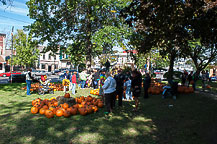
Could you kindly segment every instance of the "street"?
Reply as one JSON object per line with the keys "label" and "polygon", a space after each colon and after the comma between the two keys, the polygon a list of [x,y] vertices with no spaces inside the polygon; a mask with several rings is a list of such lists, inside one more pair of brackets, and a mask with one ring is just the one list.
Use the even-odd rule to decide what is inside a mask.
{"label": "street", "polygon": [[[57,75],[52,75],[48,76],[48,79],[51,79],[51,82],[56,82],[60,81],[59,78],[59,76]],[[0,77],[0,84],[7,84],[8,82],[9,77]],[[39,79],[40,79],[40,77],[36,77]]]}

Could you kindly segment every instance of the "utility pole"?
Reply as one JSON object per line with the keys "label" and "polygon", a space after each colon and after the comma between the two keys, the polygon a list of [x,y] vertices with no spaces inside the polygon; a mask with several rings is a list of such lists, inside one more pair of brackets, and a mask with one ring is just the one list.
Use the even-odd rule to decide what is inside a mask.
{"label": "utility pole", "polygon": [[12,82],[12,76],[13,64],[12,65],[13,61],[13,35],[14,25],[12,28],[12,34],[11,32],[12,40],[11,38],[12,43],[11,48],[11,66],[10,70],[11,76],[11,84]]}

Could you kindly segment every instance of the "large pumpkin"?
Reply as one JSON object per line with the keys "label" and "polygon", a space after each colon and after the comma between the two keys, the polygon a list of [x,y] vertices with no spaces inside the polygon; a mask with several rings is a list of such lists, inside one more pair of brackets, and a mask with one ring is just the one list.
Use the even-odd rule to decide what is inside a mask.
{"label": "large pumpkin", "polygon": [[45,113],[46,109],[42,108],[39,110],[39,113],[42,115],[46,114]]}
{"label": "large pumpkin", "polygon": [[69,93],[65,93],[64,97],[66,98],[70,98],[70,94]]}
{"label": "large pumpkin", "polygon": [[87,110],[84,108],[79,108],[78,110],[80,114],[84,116],[85,115],[87,114]]}
{"label": "large pumpkin", "polygon": [[65,103],[61,106],[65,109],[66,109],[70,106],[66,103]]}
{"label": "large pumpkin", "polygon": [[38,108],[36,107],[32,107],[31,109],[31,113],[34,114],[38,113]]}
{"label": "large pumpkin", "polygon": [[99,102],[98,105],[99,108],[102,108],[104,104],[102,103],[104,102]]}
{"label": "large pumpkin", "polygon": [[94,90],[90,90],[90,94],[94,94]]}
{"label": "large pumpkin", "polygon": [[64,117],[69,117],[71,113],[69,112],[71,111],[65,110],[63,114]]}
{"label": "large pumpkin", "polygon": [[45,116],[48,118],[53,118],[54,116],[54,115],[53,111],[49,110],[46,110],[45,112]]}
{"label": "large pumpkin", "polygon": [[59,117],[61,117],[63,115],[63,111],[60,109],[59,108],[56,112],[56,116]]}

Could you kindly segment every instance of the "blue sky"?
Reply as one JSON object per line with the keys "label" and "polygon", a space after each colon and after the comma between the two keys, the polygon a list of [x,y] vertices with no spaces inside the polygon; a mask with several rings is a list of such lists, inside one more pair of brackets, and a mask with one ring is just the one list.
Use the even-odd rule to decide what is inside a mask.
{"label": "blue sky", "polygon": [[12,26],[14,26],[14,32],[18,29],[23,29],[23,26],[25,26],[30,24],[34,21],[27,16],[28,12],[28,8],[25,3],[29,0],[14,0],[12,4],[12,6],[4,6],[1,2],[0,5],[0,33],[10,34],[11,32]]}

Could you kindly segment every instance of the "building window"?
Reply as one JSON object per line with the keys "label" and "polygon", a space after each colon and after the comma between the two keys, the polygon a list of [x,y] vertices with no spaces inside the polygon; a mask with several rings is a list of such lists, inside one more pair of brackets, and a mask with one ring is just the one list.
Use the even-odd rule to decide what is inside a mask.
{"label": "building window", "polygon": [[62,56],[63,60],[65,58],[65,54],[63,54]]}
{"label": "building window", "polygon": [[49,54],[49,60],[51,60],[51,54]]}
{"label": "building window", "polygon": [[0,70],[4,69],[3,68],[3,66],[1,62],[0,64]]}
{"label": "building window", "polygon": [[45,54],[43,54],[43,60],[45,60]]}
{"label": "building window", "polygon": [[54,60],[56,60],[56,56],[54,56]]}
{"label": "building window", "polygon": [[41,64],[41,69],[45,69],[45,64]]}

